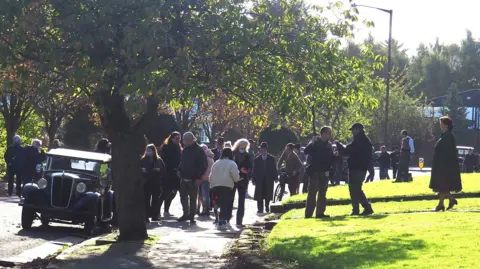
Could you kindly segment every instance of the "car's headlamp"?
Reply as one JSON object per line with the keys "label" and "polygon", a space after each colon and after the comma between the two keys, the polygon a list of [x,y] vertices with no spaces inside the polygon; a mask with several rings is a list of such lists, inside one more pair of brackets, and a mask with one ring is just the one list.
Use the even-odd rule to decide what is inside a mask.
{"label": "car's headlamp", "polygon": [[85,193],[87,191],[87,187],[85,183],[81,182],[79,183],[78,183],[76,187],[76,191],[81,194]]}
{"label": "car's headlamp", "polygon": [[45,189],[47,187],[48,183],[46,179],[42,178],[38,180],[37,185],[39,189]]}

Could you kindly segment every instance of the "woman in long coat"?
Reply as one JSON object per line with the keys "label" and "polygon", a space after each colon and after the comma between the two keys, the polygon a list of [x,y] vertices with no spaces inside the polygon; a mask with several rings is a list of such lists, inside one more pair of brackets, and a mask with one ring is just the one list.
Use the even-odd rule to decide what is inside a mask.
{"label": "woman in long coat", "polygon": [[182,148],[180,144],[181,138],[181,134],[178,132],[173,132],[165,141],[161,149],[161,156],[165,163],[166,169],[166,177],[163,183],[163,192],[162,196],[160,200],[160,208],[163,202],[165,203],[164,208],[164,217],[170,216],[169,210],[171,203],[175,197],[178,190],[180,186],[180,179],[177,175],[178,168],[180,163]]}
{"label": "woman in long coat", "polygon": [[453,198],[451,192],[458,192],[462,190],[462,186],[460,172],[460,168],[458,162],[458,151],[457,153],[455,138],[452,132],[453,127],[453,123],[451,119],[447,117],[442,117],[440,120],[440,126],[442,133],[441,137],[436,143],[434,151],[433,161],[430,184],[430,188],[435,192],[439,192],[439,202],[434,211],[445,211],[444,201],[445,197],[449,199],[449,205],[447,209],[448,211],[458,204],[457,200]]}
{"label": "woman in long coat", "polygon": [[273,197],[274,187],[274,183],[278,176],[274,157],[267,153],[268,147],[267,143],[263,142],[261,145],[260,154],[255,158],[253,168],[252,175],[253,181],[255,185],[255,191],[254,198],[257,202],[257,208],[259,214],[264,213],[263,208],[265,205],[265,210],[268,214],[269,210],[269,204]]}

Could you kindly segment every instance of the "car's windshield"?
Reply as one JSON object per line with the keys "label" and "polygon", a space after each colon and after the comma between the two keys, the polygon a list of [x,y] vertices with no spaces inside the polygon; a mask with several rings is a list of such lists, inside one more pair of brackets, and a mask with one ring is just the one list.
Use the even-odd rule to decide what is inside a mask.
{"label": "car's windshield", "polygon": [[73,159],[64,157],[51,157],[51,163],[49,169],[52,170],[77,170],[89,172],[93,172],[96,171],[99,164],[98,162],[77,159]]}

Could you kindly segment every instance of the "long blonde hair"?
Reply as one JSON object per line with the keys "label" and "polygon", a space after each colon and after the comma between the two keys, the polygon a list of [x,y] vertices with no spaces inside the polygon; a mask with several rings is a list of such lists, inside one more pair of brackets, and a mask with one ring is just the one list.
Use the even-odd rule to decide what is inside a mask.
{"label": "long blonde hair", "polygon": [[246,139],[240,139],[236,141],[232,149],[233,151],[237,151],[240,148],[245,148],[247,153],[248,151],[249,153],[250,144],[248,140]]}

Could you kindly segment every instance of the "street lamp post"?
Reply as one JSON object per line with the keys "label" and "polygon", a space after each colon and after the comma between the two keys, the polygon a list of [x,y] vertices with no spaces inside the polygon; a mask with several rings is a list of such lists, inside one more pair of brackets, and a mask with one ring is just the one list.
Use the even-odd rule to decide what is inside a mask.
{"label": "street lamp post", "polygon": [[386,96],[385,94],[386,100],[385,107],[384,138],[386,144],[388,137],[388,130],[389,100],[390,90],[390,86],[391,58],[391,54],[392,32],[392,24],[393,10],[389,10],[375,7],[366,5],[362,5],[352,4],[352,7],[363,7],[375,9],[388,13],[390,15],[389,22],[389,27],[388,50],[387,63],[386,92]]}

